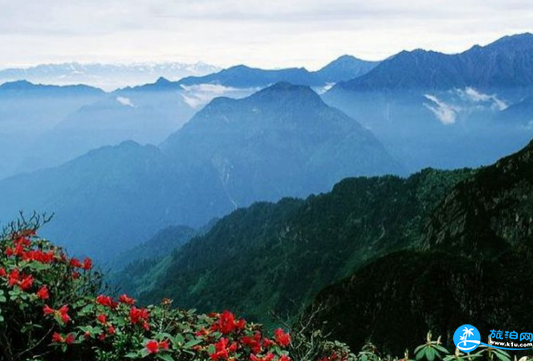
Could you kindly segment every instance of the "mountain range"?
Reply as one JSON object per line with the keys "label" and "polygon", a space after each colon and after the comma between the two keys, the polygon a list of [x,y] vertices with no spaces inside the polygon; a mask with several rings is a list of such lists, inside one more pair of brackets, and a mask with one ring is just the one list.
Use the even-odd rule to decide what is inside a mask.
{"label": "mountain range", "polygon": [[[328,106],[308,87],[279,83],[241,100],[220,98],[213,101],[198,113],[182,128],[167,138],[160,146],[142,145],[129,141],[116,146],[101,148],[57,167],[6,179],[0,182],[0,195],[4,200],[0,208],[1,219],[10,219],[18,209],[56,212],[56,221],[46,229],[47,235],[63,242],[74,252],[94,254],[98,258],[107,258],[147,239],[156,230],[176,223],[196,227],[201,226],[212,218],[259,200],[276,200],[284,196],[305,196],[311,193],[326,191],[338,181],[347,176],[403,173],[403,168],[367,130],[341,112]],[[108,241],[109,234],[114,234],[112,243]],[[85,219],[93,219],[89,228]]]}
{"label": "mountain range", "polygon": [[367,338],[399,355],[405,347],[412,346],[430,330],[435,335],[442,335],[446,343],[451,347],[453,333],[458,324],[466,322],[476,325],[482,335],[489,335],[494,328],[523,330],[529,327],[528,309],[533,305],[527,293],[532,286],[532,273],[528,265],[532,258],[532,234],[533,142],[521,151],[480,170],[455,186],[425,220],[422,234],[413,247],[375,260],[342,281],[322,291],[314,304],[328,305],[317,322],[325,322],[333,335],[355,347],[362,345]]}
{"label": "mountain range", "polygon": [[0,136],[2,140],[0,144],[0,170],[0,178],[35,168],[40,161],[40,152],[32,148],[41,135],[48,132],[60,123],[63,118],[76,111],[83,106],[100,100],[105,97],[105,93],[99,89],[81,85],[64,87],[44,85],[37,85],[24,81],[19,81],[0,85]]}
{"label": "mountain range", "polygon": [[297,85],[304,85],[316,87],[322,87],[328,84],[353,79],[366,74],[377,66],[380,62],[367,61],[361,60],[352,56],[344,55],[316,71],[309,71],[304,68],[293,68],[274,70],[266,70],[254,68],[243,65],[234,66],[216,73],[199,77],[193,76],[185,78],[179,81],[178,84],[186,86],[205,84],[214,84],[226,87],[241,88],[263,88],[278,82],[288,82]]}
{"label": "mountain range", "polygon": [[527,295],[532,285],[532,273],[528,265],[533,255],[533,200],[533,140],[526,148],[487,167],[471,170],[439,171],[428,169],[406,178],[390,176],[346,179],[337,184],[331,192],[304,199],[286,198],[276,203],[257,203],[247,208],[238,210],[220,220],[206,233],[195,237],[159,260],[129,265],[114,279],[146,303],[165,297],[173,298],[177,306],[220,310],[232,307],[251,319],[271,324],[270,313],[293,320],[314,313],[314,330],[319,329],[358,350],[368,340],[384,351],[399,355],[408,347],[412,349],[430,331],[436,336],[442,336],[446,346],[451,348],[453,333],[459,324],[469,322],[488,335],[493,328],[524,330],[529,326],[528,310],[532,303]]}
{"label": "mountain range", "polygon": [[460,54],[444,54],[426,50],[404,51],[383,61],[371,71],[357,78],[337,84],[323,96],[327,103],[339,108],[374,132],[379,139],[413,171],[429,166],[444,168],[452,168],[490,164],[505,155],[518,150],[527,144],[532,135],[531,130],[515,124],[497,122],[505,109],[519,103],[533,94],[533,34],[521,34],[503,38],[486,46],[476,46]]}
{"label": "mountain range", "polygon": [[110,91],[128,85],[145,84],[157,78],[162,76],[172,80],[178,80],[184,77],[196,75],[200,76],[219,71],[219,67],[203,63],[189,64],[173,62],[163,63],[106,64],[96,63],[83,64],[75,62],[70,63],[44,64],[22,68],[8,68],[0,70],[0,83],[11,82],[24,79],[31,82],[57,85],[84,84],[95,86]]}

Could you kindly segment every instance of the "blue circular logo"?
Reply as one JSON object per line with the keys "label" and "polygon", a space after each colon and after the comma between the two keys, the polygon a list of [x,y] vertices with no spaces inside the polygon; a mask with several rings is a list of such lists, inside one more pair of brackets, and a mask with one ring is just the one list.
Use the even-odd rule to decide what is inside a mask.
{"label": "blue circular logo", "polygon": [[480,333],[477,328],[468,324],[466,324],[459,327],[454,333],[453,340],[456,346],[460,351],[468,353],[475,350],[479,346],[481,339]]}

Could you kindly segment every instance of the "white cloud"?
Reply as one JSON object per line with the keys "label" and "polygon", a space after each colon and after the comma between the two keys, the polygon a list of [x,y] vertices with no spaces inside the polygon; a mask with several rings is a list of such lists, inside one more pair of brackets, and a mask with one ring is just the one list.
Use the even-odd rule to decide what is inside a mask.
{"label": "white cloud", "polygon": [[491,107],[495,109],[500,111],[505,110],[508,106],[504,101],[498,98],[495,94],[493,95],[485,94],[471,87],[468,87],[463,90],[457,90],[458,94],[464,99],[474,103],[479,103],[486,102],[491,103]]}
{"label": "white cloud", "polygon": [[438,120],[445,125],[454,124],[456,120],[459,109],[449,104],[447,104],[440,100],[435,96],[427,94],[423,96],[432,102],[431,104],[425,103],[424,102],[424,106],[434,113]]}
{"label": "white cloud", "polygon": [[131,100],[129,98],[125,97],[117,97],[116,99],[118,103],[122,104],[122,105],[131,107],[135,107],[135,106]]}
{"label": "white cloud", "polygon": [[194,62],[200,60],[217,65],[228,66],[240,63],[269,68],[304,65],[311,69],[315,69],[338,56],[347,53],[370,59],[382,59],[404,49],[424,48],[447,52],[462,51],[477,43],[486,44],[503,35],[528,31],[533,21],[533,8],[529,0],[375,0],[371,1],[363,0],[272,0],[267,2],[259,0],[129,0],[94,0],[90,1],[70,0],[26,0],[22,1],[0,0],[0,49],[10,49],[2,53],[0,67],[75,60],[86,62],[151,61],[173,61]]}
{"label": "white cloud", "polygon": [[183,89],[182,96],[186,103],[193,108],[198,108],[208,103],[213,99],[217,97],[225,96],[233,98],[241,98],[252,94],[258,90],[257,88],[244,89],[228,87],[216,84],[200,84],[190,86],[180,85]]}

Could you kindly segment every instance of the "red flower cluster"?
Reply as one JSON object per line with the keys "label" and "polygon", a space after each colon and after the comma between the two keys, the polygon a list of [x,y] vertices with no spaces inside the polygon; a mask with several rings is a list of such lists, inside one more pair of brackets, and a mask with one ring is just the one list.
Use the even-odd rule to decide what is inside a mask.
{"label": "red flower cluster", "polygon": [[[32,242],[28,233],[0,244],[0,267],[0,287],[19,287],[22,291],[33,292],[29,296],[23,293],[19,299],[12,299],[11,294],[22,294],[18,292],[8,293],[8,302],[28,302],[28,306],[33,306],[35,315],[44,315],[46,328],[52,335],[51,341],[58,351],[82,354],[102,348],[114,352],[122,360],[125,356],[142,358],[149,354],[158,354],[153,358],[164,359],[185,356],[184,360],[207,359],[214,361],[234,361],[239,360],[262,361],[291,361],[286,350],[291,345],[291,336],[282,329],[276,329],[271,339],[263,333],[260,325],[250,324],[228,311],[206,315],[197,315],[193,312],[177,310],[170,307],[172,300],[165,300],[161,306],[151,306],[147,308],[135,307],[136,299],[124,294],[115,299],[104,294],[96,295],[83,288],[92,278],[92,262],[88,257],[82,261],[76,258],[70,259],[61,250],[45,241]],[[172,340],[168,334],[180,334],[184,341]],[[46,266],[27,265],[32,262],[42,263]],[[173,331],[161,331],[160,324]],[[137,340],[134,342],[123,342],[127,339]],[[342,361],[330,359],[321,361]]]}
{"label": "red flower cluster", "polygon": [[52,337],[52,341],[55,343],[71,344],[74,343],[75,339],[74,335],[71,333],[65,336],[60,335],[59,333],[55,332]]}
{"label": "red flower cluster", "polygon": [[230,347],[229,345],[228,347],[229,341],[227,338],[221,338],[215,345],[215,351],[214,353],[210,355],[210,357],[213,361],[217,361],[220,359],[228,359],[230,354],[231,353],[235,353],[237,350],[238,346],[236,342],[231,343]]}
{"label": "red flower cluster", "polygon": [[10,287],[14,287],[15,286],[19,287],[23,291],[25,291],[33,286],[34,279],[32,275],[26,275],[22,273],[16,268],[10,272],[9,276],[7,276],[6,272],[3,268],[0,273],[3,278],[7,277],[7,282]]}
{"label": "red flower cluster", "polygon": [[81,263],[78,259],[74,258],[72,258],[69,263],[71,267],[76,268],[82,269],[86,271],[89,271],[91,268],[92,270],[92,260],[89,258],[85,258],[83,263]]}
{"label": "red flower cluster", "polygon": [[169,348],[168,340],[165,340],[160,342],[153,340],[151,340],[146,343],[146,349],[149,354],[153,353],[157,353],[161,350],[168,350]]}
{"label": "red flower cluster", "polygon": [[291,342],[291,338],[289,333],[285,333],[281,328],[277,328],[274,333],[277,344],[281,346],[282,347],[287,347],[289,346]]}
{"label": "red flower cluster", "polygon": [[119,302],[129,305],[134,305],[136,303],[135,299],[132,298],[125,294],[124,294],[119,297]]}
{"label": "red flower cluster", "polygon": [[37,297],[43,300],[49,299],[49,291],[47,285],[43,286],[36,292]]}
{"label": "red flower cluster", "polygon": [[71,320],[70,316],[68,314],[69,308],[67,304],[56,310],[53,309],[47,305],[44,305],[43,310],[44,315],[53,315],[53,316],[58,318],[58,319],[62,320],[63,323],[66,324]]}
{"label": "red flower cluster", "polygon": [[109,308],[115,309],[118,305],[118,303],[114,301],[112,297],[108,296],[100,295],[96,297],[96,303]]}
{"label": "red flower cluster", "polygon": [[218,319],[217,322],[212,325],[211,330],[214,331],[218,331],[225,335],[229,334],[236,330],[241,330],[245,328],[246,322],[244,319],[240,319],[236,322],[234,314],[226,310],[220,315],[215,314],[216,318]]}
{"label": "red flower cluster", "polygon": [[149,312],[148,310],[144,308],[140,309],[134,306],[130,309],[129,315],[130,321],[133,325],[141,324],[142,326],[145,330],[149,330],[150,327],[148,322],[150,317]]}

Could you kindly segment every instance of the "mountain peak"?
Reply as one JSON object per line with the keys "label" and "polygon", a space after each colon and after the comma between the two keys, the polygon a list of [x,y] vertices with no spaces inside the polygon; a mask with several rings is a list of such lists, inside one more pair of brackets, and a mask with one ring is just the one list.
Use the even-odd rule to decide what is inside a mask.
{"label": "mountain peak", "polygon": [[20,80],[16,81],[10,82],[3,83],[5,84],[0,85],[0,88],[6,90],[21,90],[30,88],[36,86],[36,85],[26,80]]}
{"label": "mountain peak", "polygon": [[164,77],[159,77],[155,83],[156,85],[163,86],[167,86],[173,84],[172,82]]}
{"label": "mountain peak", "polygon": [[481,46],[477,45],[465,52],[465,54],[472,52],[481,52],[486,51],[503,52],[512,53],[521,52],[533,49],[533,34],[529,33],[523,33],[521,34],[511,35],[505,36],[485,46]]}
{"label": "mountain peak", "polygon": [[311,101],[317,103],[322,103],[322,101],[318,94],[313,91],[309,86],[301,85],[295,85],[285,81],[280,81],[252,95],[249,99],[259,100],[263,101],[267,100],[280,101],[286,99],[293,99],[297,98],[298,102],[306,101]]}

